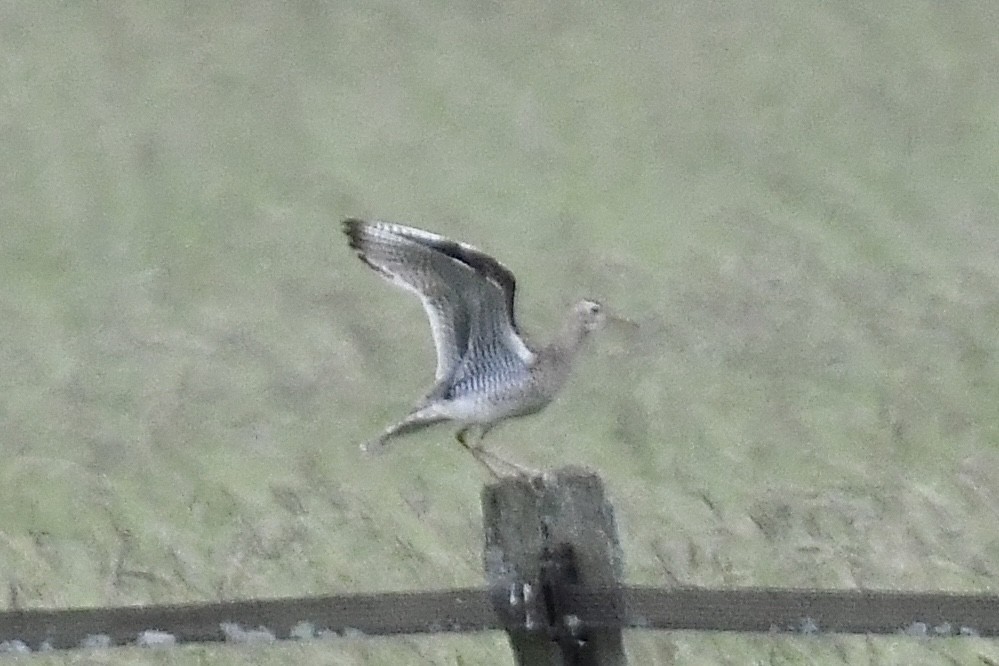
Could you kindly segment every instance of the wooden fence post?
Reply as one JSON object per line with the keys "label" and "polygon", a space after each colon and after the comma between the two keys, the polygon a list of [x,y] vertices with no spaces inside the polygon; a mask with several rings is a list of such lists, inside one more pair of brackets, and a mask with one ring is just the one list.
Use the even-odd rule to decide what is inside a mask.
{"label": "wooden fence post", "polygon": [[482,499],[485,534],[484,564],[494,606],[504,621],[517,665],[620,666],[626,664],[621,628],[597,628],[584,626],[560,592],[568,587],[613,589],[620,583],[623,561],[612,508],[605,498],[602,482],[595,473],[579,468],[563,468],[534,478],[510,477],[484,487]]}

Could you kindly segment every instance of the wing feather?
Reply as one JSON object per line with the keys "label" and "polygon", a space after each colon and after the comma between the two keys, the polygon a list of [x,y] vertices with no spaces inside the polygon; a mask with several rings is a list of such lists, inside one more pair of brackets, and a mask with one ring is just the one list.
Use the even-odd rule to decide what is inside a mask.
{"label": "wing feather", "polygon": [[414,293],[420,298],[429,320],[437,354],[436,378],[439,383],[453,375],[467,355],[478,351],[472,334],[498,336],[507,348],[524,362],[533,360],[534,354],[522,339],[515,322],[514,305],[516,284],[513,274],[493,258],[473,247],[429,232],[393,223],[348,219],[343,222],[344,231],[361,260],[395,284]]}

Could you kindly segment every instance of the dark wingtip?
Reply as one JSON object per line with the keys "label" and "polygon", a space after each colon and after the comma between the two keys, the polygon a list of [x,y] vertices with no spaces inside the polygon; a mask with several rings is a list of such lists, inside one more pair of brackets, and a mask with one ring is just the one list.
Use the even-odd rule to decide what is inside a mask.
{"label": "dark wingtip", "polygon": [[342,222],[342,230],[349,240],[349,244],[351,248],[360,251],[361,247],[362,228],[365,221],[355,218],[345,218]]}
{"label": "dark wingtip", "polygon": [[350,248],[356,251],[357,257],[366,265],[377,272],[391,278],[391,275],[383,268],[377,265],[370,260],[365,253],[363,229],[367,223],[363,220],[355,218],[347,218],[342,221],[342,229],[344,233],[348,238]]}

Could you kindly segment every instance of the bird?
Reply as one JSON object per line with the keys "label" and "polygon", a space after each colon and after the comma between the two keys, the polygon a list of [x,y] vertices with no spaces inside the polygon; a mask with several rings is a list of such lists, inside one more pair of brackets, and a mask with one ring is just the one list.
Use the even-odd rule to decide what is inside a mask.
{"label": "bird", "polygon": [[[513,273],[494,258],[471,245],[413,227],[385,221],[348,218],[342,221],[342,229],[360,260],[390,282],[417,295],[427,315],[436,352],[435,383],[406,416],[360,447],[368,453],[378,453],[392,440],[437,424],[449,422],[459,426],[454,438],[494,477],[500,477],[488,459],[529,475],[531,470],[486,451],[481,444],[487,433],[503,420],[537,413],[551,402],[568,378],[577,355],[590,333],[602,328],[609,317],[600,302],[589,299],[579,300],[567,315],[561,329],[546,346],[532,345],[518,327],[515,309],[516,281]],[[473,445],[468,435],[478,429],[478,440]]]}

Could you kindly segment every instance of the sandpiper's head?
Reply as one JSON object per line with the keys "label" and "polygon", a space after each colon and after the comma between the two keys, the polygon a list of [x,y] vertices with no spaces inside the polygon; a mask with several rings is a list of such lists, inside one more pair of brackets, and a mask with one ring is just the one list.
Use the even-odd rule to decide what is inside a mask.
{"label": "sandpiper's head", "polygon": [[598,302],[591,300],[585,299],[578,302],[575,307],[575,311],[583,331],[587,333],[602,328],[605,323],[607,318],[603,306]]}

